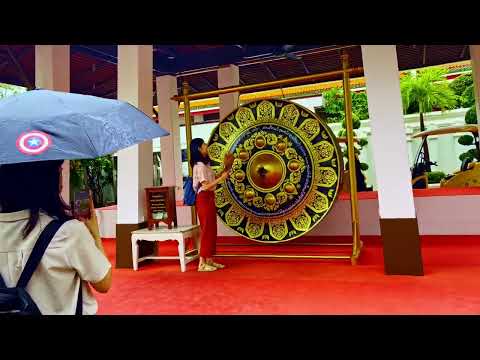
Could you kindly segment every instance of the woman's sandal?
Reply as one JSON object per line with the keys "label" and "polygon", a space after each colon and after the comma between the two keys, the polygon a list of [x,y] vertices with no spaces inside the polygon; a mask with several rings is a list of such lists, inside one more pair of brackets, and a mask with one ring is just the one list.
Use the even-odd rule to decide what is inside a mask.
{"label": "woman's sandal", "polygon": [[203,264],[199,265],[198,270],[200,272],[208,272],[215,271],[218,269],[214,266],[210,265],[206,263],[201,263]]}
{"label": "woman's sandal", "polygon": [[217,263],[212,261],[213,262],[208,263],[208,265],[212,266],[218,269],[224,269],[225,267],[225,265]]}

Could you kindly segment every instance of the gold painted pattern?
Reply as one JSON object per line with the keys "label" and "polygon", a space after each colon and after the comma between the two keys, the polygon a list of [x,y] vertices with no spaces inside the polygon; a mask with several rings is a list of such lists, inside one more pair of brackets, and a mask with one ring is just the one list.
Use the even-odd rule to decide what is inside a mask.
{"label": "gold painted pattern", "polygon": [[229,226],[236,226],[240,225],[240,224],[244,218],[240,211],[237,210],[237,208],[232,206],[227,212],[225,216],[226,221]]}
{"label": "gold painted pattern", "polygon": [[224,152],[225,154],[225,147],[222,145],[218,143],[214,143],[208,147],[208,152],[210,159],[215,160],[219,162],[223,162]]}
{"label": "gold painted pattern", "polygon": [[301,214],[296,217],[295,217],[290,220],[294,228],[299,231],[306,231],[310,228],[311,222],[311,218],[305,210]]}
{"label": "gold painted pattern", "polygon": [[318,191],[316,191],[312,201],[308,204],[308,208],[309,206],[314,212],[319,213],[325,211],[329,208],[329,204],[327,196],[322,193]]}
{"label": "gold painted pattern", "polygon": [[307,119],[300,125],[299,129],[309,140],[313,140],[320,132],[320,125],[319,120],[315,119]]}
{"label": "gold painted pattern", "polygon": [[222,186],[215,190],[215,203],[218,208],[221,208],[227,204],[228,204],[228,199],[226,196],[226,191],[224,187]]}
{"label": "gold painted pattern", "polygon": [[283,122],[286,126],[294,127],[296,124],[300,115],[300,113],[297,107],[293,104],[289,104],[285,106],[284,106],[280,112],[279,121]]}
{"label": "gold painted pattern", "polygon": [[238,129],[231,123],[229,122],[224,122],[219,125],[219,133],[222,138],[226,141],[228,141],[232,135],[234,135]]}
{"label": "gold painted pattern", "polygon": [[255,118],[251,109],[244,107],[240,107],[236,113],[235,118],[241,127],[246,127],[255,122]]}
{"label": "gold painted pattern", "polygon": [[[274,243],[293,239],[307,232],[327,214],[337,196],[343,168],[342,157],[334,136],[330,129],[309,110],[288,101],[275,99],[270,101],[253,102],[243,105],[224,118],[213,132],[209,142],[209,155],[212,161],[211,166],[218,172],[223,170],[223,158],[228,151],[232,151],[235,157],[231,175],[224,183],[220,184],[215,194],[217,211],[223,222],[241,235],[256,241]],[[254,189],[248,178],[247,166],[253,155],[264,150],[273,152],[282,158],[283,169],[288,173],[277,190],[268,189]],[[265,128],[252,131],[252,135],[234,148],[233,145],[246,130],[250,131],[260,124],[265,125],[279,126],[289,130],[302,140],[310,159],[303,159],[292,144],[288,136],[272,133]],[[272,216],[274,212],[300,195],[303,175],[308,166],[313,166],[309,171],[312,181],[307,193],[301,201],[287,213]],[[271,214],[268,218],[255,215],[247,211],[249,207],[258,212],[264,211]],[[237,206],[236,201],[241,201]]]}
{"label": "gold painted pattern", "polygon": [[330,160],[334,155],[335,149],[333,145],[326,141],[320,141],[319,143],[314,146],[314,149],[319,161],[322,162]]}
{"label": "gold painted pattern", "polygon": [[257,107],[257,121],[260,122],[266,122],[273,121],[275,117],[275,107],[271,102],[267,101],[262,101]]}
{"label": "gold painted pattern", "polygon": [[246,232],[248,236],[252,238],[256,238],[263,234],[264,230],[264,222],[253,222],[249,219],[247,222],[246,228]]}
{"label": "gold painted pattern", "polygon": [[319,179],[318,186],[326,187],[330,187],[334,185],[338,178],[335,171],[332,168],[328,167],[320,167],[319,172]]}
{"label": "gold painted pattern", "polygon": [[274,239],[279,240],[283,240],[288,233],[288,228],[287,223],[284,221],[280,223],[269,223],[270,233],[270,234]]}

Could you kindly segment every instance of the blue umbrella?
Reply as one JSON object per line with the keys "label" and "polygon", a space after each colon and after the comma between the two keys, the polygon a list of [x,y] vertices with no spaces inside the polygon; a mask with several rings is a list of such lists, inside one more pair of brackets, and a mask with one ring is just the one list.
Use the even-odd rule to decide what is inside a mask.
{"label": "blue umbrella", "polygon": [[158,126],[150,117],[135,107],[123,101],[107,99],[91,96],[45,90],[33,90],[21,94],[8,97],[0,101],[0,164],[53,160],[68,160],[93,158],[109,154],[136,144],[155,138],[170,135],[167,131]]}

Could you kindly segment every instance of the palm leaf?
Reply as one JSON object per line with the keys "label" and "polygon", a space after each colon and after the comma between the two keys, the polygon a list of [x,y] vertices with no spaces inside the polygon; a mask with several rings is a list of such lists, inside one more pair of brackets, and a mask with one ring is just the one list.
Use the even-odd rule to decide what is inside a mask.
{"label": "palm leaf", "polygon": [[443,69],[437,68],[430,68],[419,71],[417,75],[408,74],[401,79],[400,84],[404,113],[413,104],[417,104],[420,112],[424,113],[429,112],[436,108],[440,108],[442,111],[448,109],[455,107],[458,98],[446,82],[444,76],[447,72]]}

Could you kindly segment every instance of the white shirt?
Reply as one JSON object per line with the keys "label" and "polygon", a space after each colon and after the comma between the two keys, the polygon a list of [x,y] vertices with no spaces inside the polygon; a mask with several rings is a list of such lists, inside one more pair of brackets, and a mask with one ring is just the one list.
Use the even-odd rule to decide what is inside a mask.
{"label": "white shirt", "polygon": [[[82,283],[83,309],[83,314],[92,315],[96,313],[98,308],[97,303],[89,286],[86,282],[99,282],[105,277],[111,265],[106,257],[96,246],[94,240],[86,226],[78,220],[71,220],[63,224],[50,243],[40,263],[29,282],[26,289],[43,315],[75,314],[80,283]],[[53,219],[41,211],[38,224],[25,239],[22,232],[29,218],[29,210],[10,213],[0,213],[0,272],[8,288],[16,285],[35,243],[45,227]]]}
{"label": "white shirt", "polygon": [[201,189],[201,185],[205,180],[209,183],[215,181],[215,173],[210,166],[205,164],[202,162],[198,162],[194,166],[192,172],[192,183],[193,189],[199,193],[204,190]]}

